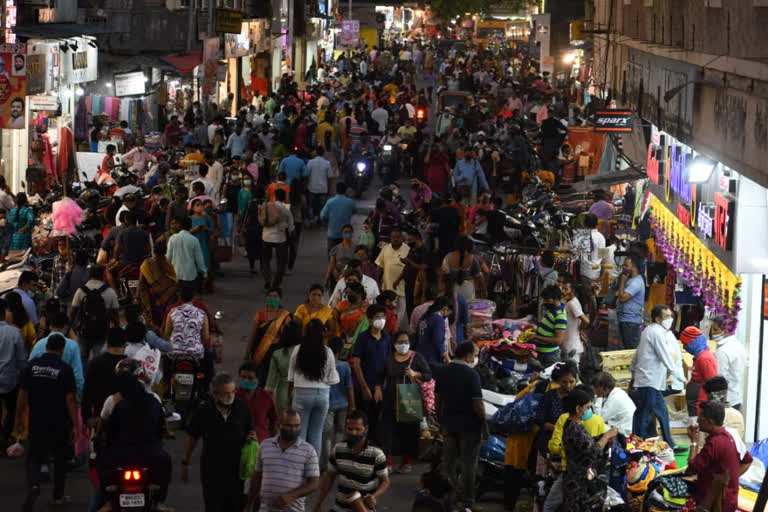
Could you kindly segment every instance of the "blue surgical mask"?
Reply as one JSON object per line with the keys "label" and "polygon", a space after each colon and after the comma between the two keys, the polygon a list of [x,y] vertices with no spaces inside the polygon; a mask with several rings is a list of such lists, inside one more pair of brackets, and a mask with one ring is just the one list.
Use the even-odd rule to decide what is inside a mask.
{"label": "blue surgical mask", "polygon": [[582,421],[588,421],[593,415],[593,410],[590,408],[584,412],[582,417]]}

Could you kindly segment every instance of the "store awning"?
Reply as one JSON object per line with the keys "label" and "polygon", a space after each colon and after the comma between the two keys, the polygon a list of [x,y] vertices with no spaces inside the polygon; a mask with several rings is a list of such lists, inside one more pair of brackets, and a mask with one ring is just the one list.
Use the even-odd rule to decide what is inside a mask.
{"label": "store awning", "polygon": [[647,178],[647,175],[637,170],[630,168],[623,170],[609,173],[586,176],[583,181],[575,182],[572,187],[574,192],[588,192],[602,189],[606,189],[614,185],[632,182],[641,179]]}
{"label": "store awning", "polygon": [[113,27],[72,23],[50,23],[48,24],[40,24],[18,25],[13,28],[13,32],[19,37],[27,39],[63,39],[76,37],[86,35],[94,35],[112,33],[118,32]]}
{"label": "store awning", "polygon": [[159,57],[164,61],[175,67],[180,74],[185,74],[192,71],[197,66],[201,64],[202,60],[202,51],[194,51],[183,55],[172,55]]}

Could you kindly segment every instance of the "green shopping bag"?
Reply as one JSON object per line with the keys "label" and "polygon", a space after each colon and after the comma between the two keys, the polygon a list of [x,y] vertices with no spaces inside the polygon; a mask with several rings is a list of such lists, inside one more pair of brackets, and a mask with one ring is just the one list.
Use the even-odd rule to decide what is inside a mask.
{"label": "green shopping bag", "polygon": [[415,383],[402,383],[396,385],[396,421],[399,423],[405,423],[420,422],[424,416],[423,412],[422,391],[420,385]]}
{"label": "green shopping bag", "polygon": [[246,480],[250,479],[255,469],[257,462],[259,450],[260,447],[258,442],[254,440],[246,443],[241,450],[239,473],[241,480]]}

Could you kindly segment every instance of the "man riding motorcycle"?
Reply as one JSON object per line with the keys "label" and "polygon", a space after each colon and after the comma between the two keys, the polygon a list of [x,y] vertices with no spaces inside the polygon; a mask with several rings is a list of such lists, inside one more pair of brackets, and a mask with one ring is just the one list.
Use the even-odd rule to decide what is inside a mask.
{"label": "man riding motorcycle", "polygon": [[171,458],[162,446],[162,436],[165,429],[165,412],[159,398],[149,389],[151,377],[139,361],[132,359],[123,359],[116,366],[115,375],[118,392],[107,398],[101,413],[103,440],[97,461],[97,466],[101,488],[105,493],[110,491],[109,487],[120,483],[122,478],[119,468],[147,468],[150,483],[158,486],[157,499],[161,502],[165,499],[171,475]]}

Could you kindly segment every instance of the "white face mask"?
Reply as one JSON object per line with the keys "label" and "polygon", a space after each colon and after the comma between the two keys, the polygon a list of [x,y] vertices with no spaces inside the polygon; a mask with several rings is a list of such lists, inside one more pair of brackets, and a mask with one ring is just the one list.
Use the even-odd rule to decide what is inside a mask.
{"label": "white face mask", "polygon": [[397,344],[396,346],[395,344],[395,350],[399,353],[397,354],[403,355],[407,354],[409,350],[409,344]]}
{"label": "white face mask", "polygon": [[670,330],[672,326],[673,322],[673,318],[669,317],[671,318],[664,319],[661,323],[661,324],[666,330]]}
{"label": "white face mask", "polygon": [[373,327],[379,330],[383,329],[386,323],[386,319],[384,318],[378,318],[373,321]]}

